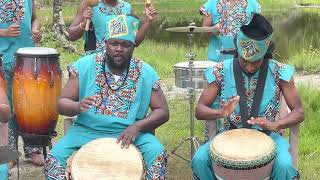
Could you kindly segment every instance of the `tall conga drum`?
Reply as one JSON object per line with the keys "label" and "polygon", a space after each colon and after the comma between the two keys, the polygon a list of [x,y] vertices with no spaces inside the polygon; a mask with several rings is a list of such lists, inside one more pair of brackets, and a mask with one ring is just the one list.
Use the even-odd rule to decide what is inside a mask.
{"label": "tall conga drum", "polygon": [[276,153],[275,144],[271,138],[263,133],[256,130],[248,129],[235,129],[220,134],[216,136],[213,140],[210,145],[209,154],[212,161],[212,165],[215,175],[217,179],[232,180],[236,179],[239,180],[245,180],[270,179],[271,174],[275,156]]}
{"label": "tall conga drum", "polygon": [[46,139],[53,135],[58,118],[57,107],[57,99],[61,92],[62,76],[59,60],[59,54],[56,50],[51,48],[31,47],[28,48],[19,48],[15,54],[15,64],[13,72],[12,88],[13,90],[13,102],[18,132],[22,137],[25,143],[31,145],[44,145],[41,141]]}
{"label": "tall conga drum", "polygon": [[0,90],[3,90],[1,91],[6,92],[6,81],[5,79],[3,66],[2,64],[3,60],[2,57],[3,55],[0,51]]}
{"label": "tall conga drum", "polygon": [[96,180],[108,180],[106,179],[115,180],[140,180],[144,178],[144,171],[143,160],[142,156],[138,150],[134,145],[130,145],[128,149],[124,148],[122,149],[120,144],[117,144],[115,138],[101,138],[90,142],[81,147],[78,152],[74,155],[72,162],[71,169],[71,174],[72,180],[85,180],[94,178]]}

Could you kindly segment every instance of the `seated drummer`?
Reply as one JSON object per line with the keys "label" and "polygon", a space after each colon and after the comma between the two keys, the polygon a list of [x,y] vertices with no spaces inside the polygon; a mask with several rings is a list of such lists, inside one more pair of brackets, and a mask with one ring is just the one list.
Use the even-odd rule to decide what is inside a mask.
{"label": "seated drummer", "polygon": [[[139,19],[132,16],[120,15],[110,15],[108,18],[108,23],[106,35],[106,50],[83,57],[69,67],[70,77],[66,84],[58,101],[58,112],[63,115],[72,116],[77,115],[77,118],[66,134],[53,148],[48,154],[48,157],[45,162],[45,174],[48,179],[65,179],[65,174],[66,162],[69,157],[82,146],[87,143],[98,138],[110,137],[117,138],[120,147],[126,148],[132,143],[138,148],[144,159],[146,172],[145,179],[165,179],[165,175],[167,154],[162,144],[158,141],[156,137],[149,132],[158,127],[167,121],[169,117],[169,112],[166,100],[160,86],[159,78],[155,70],[149,65],[141,60],[132,58],[134,47],[135,35],[139,27]],[[150,106],[151,112],[147,113]]]}
{"label": "seated drummer", "polygon": [[[235,41],[237,49],[238,55],[233,59],[226,60],[218,64],[213,68],[206,71],[206,77],[209,84],[207,88],[203,91],[198,103],[195,114],[198,119],[209,120],[221,118],[221,123],[217,125],[218,133],[238,128],[252,128],[262,130],[272,138],[276,145],[276,156],[272,171],[271,178],[275,180],[280,180],[299,179],[299,174],[293,164],[291,156],[289,152],[289,143],[278,132],[283,129],[291,127],[302,122],[304,118],[304,112],[298,92],[295,86],[293,76],[294,72],[294,68],[289,65],[283,64],[273,59],[271,55],[271,40],[273,29],[270,23],[262,16],[258,14],[254,14],[253,18],[248,25],[243,25],[237,35]],[[192,167],[194,179],[209,180],[215,179],[214,174],[208,152],[210,141],[199,148],[192,160]],[[276,114],[279,112],[281,92],[282,93],[291,111],[289,114],[279,121],[275,121]],[[222,109],[213,109],[211,106],[217,95],[221,95],[220,104]],[[262,95],[259,101],[259,94]],[[263,81],[265,81],[265,85],[263,87]]]}
{"label": "seated drummer", "polygon": [[[10,117],[10,112],[11,114],[9,103],[8,105],[8,100],[5,92],[4,89],[1,88],[2,86],[3,81],[0,79],[0,126],[2,126],[1,124],[2,123],[6,123],[9,121]],[[7,179],[8,177],[8,165],[6,164],[0,164],[0,179]],[[4,137],[0,137],[0,142],[0,146],[4,144],[1,144],[4,141],[2,140],[3,138]],[[3,135],[0,131],[0,136],[4,136]],[[7,128],[7,126],[4,126],[3,127]],[[2,131],[2,127],[1,127],[0,128]],[[3,140],[6,141],[8,140]],[[5,137],[7,137],[6,135]]]}

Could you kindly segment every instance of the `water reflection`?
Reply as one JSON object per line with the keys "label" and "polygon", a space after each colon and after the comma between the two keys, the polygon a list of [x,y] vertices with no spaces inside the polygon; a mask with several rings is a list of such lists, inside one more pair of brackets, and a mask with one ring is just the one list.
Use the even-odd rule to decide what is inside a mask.
{"label": "water reflection", "polygon": [[[320,49],[320,13],[313,12],[309,11],[305,11],[297,8],[293,8],[285,11],[267,11],[263,14],[271,21],[275,31],[273,38],[276,43],[276,50],[277,58],[282,60],[286,60],[295,54],[301,52],[302,49],[307,49],[311,46],[316,49]],[[187,36],[183,33],[174,33],[166,32],[165,29],[169,27],[183,26],[187,26],[190,22],[185,21],[173,23],[167,21],[164,17],[157,21],[149,33],[148,38],[152,39],[159,42],[172,42],[187,46]],[[204,39],[197,33],[194,37],[194,42],[199,46],[206,47],[208,42]],[[201,25],[201,21],[199,17],[195,23],[199,26]]]}

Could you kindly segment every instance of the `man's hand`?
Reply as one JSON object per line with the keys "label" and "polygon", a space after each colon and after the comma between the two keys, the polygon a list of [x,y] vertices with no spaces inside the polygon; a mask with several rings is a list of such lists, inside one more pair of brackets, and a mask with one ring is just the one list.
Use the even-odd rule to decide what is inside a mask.
{"label": "man's hand", "polygon": [[32,39],[34,43],[39,43],[41,39],[41,30],[40,32],[39,27],[35,28],[33,28],[32,31]]}
{"label": "man's hand", "polygon": [[266,120],[268,119],[262,118],[261,117],[255,118],[251,117],[250,120],[246,121],[248,122],[248,124],[254,125],[258,125],[262,128],[266,130],[275,131],[280,131],[279,126],[277,122],[273,122]]}
{"label": "man's hand", "polygon": [[234,112],[237,105],[240,99],[240,96],[236,95],[238,96],[235,96],[231,97],[227,103],[221,108],[221,117],[225,117],[229,116]]}
{"label": "man's hand", "polygon": [[15,24],[10,25],[7,30],[6,35],[8,37],[16,37],[20,35],[20,25],[15,23]]}
{"label": "man's hand", "polygon": [[153,3],[145,3],[145,12],[146,18],[149,22],[153,22],[156,18],[157,12],[153,5],[151,4]]}
{"label": "man's hand", "polygon": [[84,112],[93,107],[95,103],[96,99],[96,95],[92,95],[94,96],[90,96],[83,99],[79,104],[79,110],[80,112]]}
{"label": "man's hand", "polygon": [[128,127],[127,127],[123,133],[121,133],[117,140],[117,142],[118,144],[121,140],[121,148],[128,148],[131,143],[135,140],[138,135],[140,131],[140,128],[134,124],[133,124]]}
{"label": "man's hand", "polygon": [[83,20],[87,20],[92,18],[92,8],[91,7],[87,7],[83,13],[82,16]]}

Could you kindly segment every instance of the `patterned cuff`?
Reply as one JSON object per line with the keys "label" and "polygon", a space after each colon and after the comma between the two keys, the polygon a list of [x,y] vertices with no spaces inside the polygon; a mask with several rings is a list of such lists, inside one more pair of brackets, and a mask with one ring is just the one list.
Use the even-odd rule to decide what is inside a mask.
{"label": "patterned cuff", "polygon": [[199,12],[201,16],[202,15],[209,16],[209,14],[207,10],[206,10],[204,6],[203,6],[199,8]]}
{"label": "patterned cuff", "polygon": [[157,80],[154,84],[152,88],[153,90],[158,91],[160,89],[161,85],[160,80]]}
{"label": "patterned cuff", "polygon": [[78,71],[73,64],[67,67],[69,73],[69,77],[76,77],[77,78],[79,74]]}

